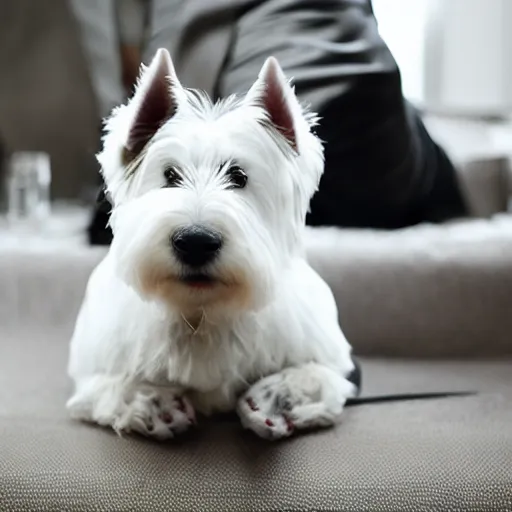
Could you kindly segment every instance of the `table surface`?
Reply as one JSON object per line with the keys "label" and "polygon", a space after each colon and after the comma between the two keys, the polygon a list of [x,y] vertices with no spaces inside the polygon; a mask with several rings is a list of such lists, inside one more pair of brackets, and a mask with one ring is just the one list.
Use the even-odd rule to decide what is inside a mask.
{"label": "table surface", "polygon": [[59,249],[87,247],[86,230],[90,214],[90,208],[77,205],[62,203],[53,204],[51,215],[39,229],[26,224],[9,222],[5,215],[0,216],[0,250],[14,249],[33,250]]}

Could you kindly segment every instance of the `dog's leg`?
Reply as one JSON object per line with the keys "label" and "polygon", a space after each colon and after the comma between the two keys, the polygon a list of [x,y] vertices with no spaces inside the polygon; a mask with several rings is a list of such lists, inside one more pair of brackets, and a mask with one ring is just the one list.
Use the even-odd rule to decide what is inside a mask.
{"label": "dog's leg", "polygon": [[253,431],[261,437],[275,439],[290,436],[296,430],[331,426],[339,419],[346,399],[356,394],[356,387],[340,374],[325,366],[314,363],[309,363],[302,366],[290,368],[257,381],[238,401],[237,411],[244,427]]}
{"label": "dog's leg", "polygon": [[68,402],[67,406],[71,416],[77,419],[94,422],[104,426],[112,427],[118,434],[134,432],[160,440],[170,439],[187,430],[191,426],[195,424],[195,415],[194,410],[189,401],[175,388],[128,382],[120,377],[102,376],[94,376],[79,381],[76,392]]}

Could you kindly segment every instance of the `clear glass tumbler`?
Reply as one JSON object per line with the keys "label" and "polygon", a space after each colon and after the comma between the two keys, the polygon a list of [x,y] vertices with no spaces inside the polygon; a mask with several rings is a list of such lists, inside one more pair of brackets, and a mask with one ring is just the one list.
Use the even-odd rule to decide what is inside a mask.
{"label": "clear glass tumbler", "polygon": [[41,228],[50,215],[50,195],[51,175],[50,158],[48,154],[41,152],[34,152],[25,151],[12,153],[7,174],[7,219],[13,225],[34,228]]}

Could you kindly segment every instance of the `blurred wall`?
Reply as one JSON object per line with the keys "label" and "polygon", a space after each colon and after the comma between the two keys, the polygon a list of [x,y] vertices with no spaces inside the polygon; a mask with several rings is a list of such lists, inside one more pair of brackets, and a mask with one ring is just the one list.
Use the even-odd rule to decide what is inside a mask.
{"label": "blurred wall", "polygon": [[374,10],[378,21],[380,33],[390,48],[401,70],[404,92],[407,97],[430,112],[469,117],[509,117],[512,112],[512,32],[509,26],[512,19],[512,0],[373,0]]}
{"label": "blurred wall", "polygon": [[429,0],[435,4],[429,20],[426,36],[425,101],[430,110],[482,117],[508,117],[512,112],[512,32],[509,27],[512,20],[512,0]]}
{"label": "blurred wall", "polygon": [[98,140],[100,128],[97,111],[83,54],[80,47],[78,30],[66,0],[0,0],[0,68],[2,72],[0,83],[0,136],[7,146],[8,151],[23,150],[42,150],[50,153],[52,160],[52,193],[54,197],[77,197],[83,194],[85,189],[96,182],[97,170],[94,155],[98,148]]}
{"label": "blurred wall", "polygon": [[426,28],[433,0],[372,0],[375,15],[377,19],[379,32],[391,51],[401,70],[403,90],[408,99],[418,104],[422,104],[424,100],[425,46]]}

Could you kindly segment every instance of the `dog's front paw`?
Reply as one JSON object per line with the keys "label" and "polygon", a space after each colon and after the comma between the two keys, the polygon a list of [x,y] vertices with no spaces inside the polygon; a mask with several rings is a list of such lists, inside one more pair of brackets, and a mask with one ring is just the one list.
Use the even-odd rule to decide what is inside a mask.
{"label": "dog's front paw", "polygon": [[119,434],[135,432],[159,440],[168,440],[186,431],[196,423],[194,409],[186,398],[178,395],[172,389],[160,388],[153,388],[136,391],[132,400],[127,404],[123,414],[118,417],[114,423],[113,427]]}
{"label": "dog's front paw", "polygon": [[347,398],[354,395],[355,389],[351,383],[328,368],[314,364],[310,364],[297,368],[290,368],[256,382],[238,401],[237,410],[239,416],[244,427],[251,430],[261,437],[269,439],[277,439],[290,436],[297,430],[331,426],[338,420]]}

